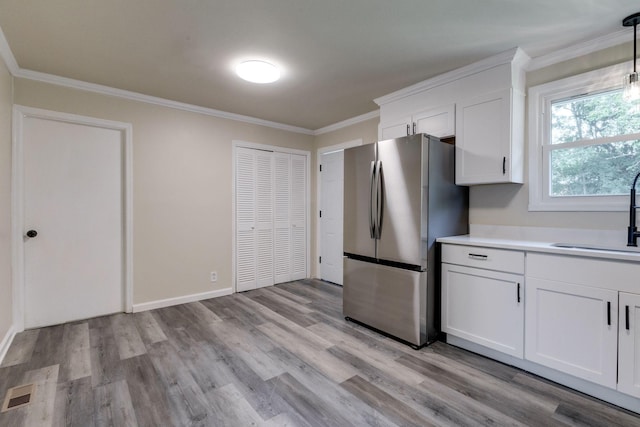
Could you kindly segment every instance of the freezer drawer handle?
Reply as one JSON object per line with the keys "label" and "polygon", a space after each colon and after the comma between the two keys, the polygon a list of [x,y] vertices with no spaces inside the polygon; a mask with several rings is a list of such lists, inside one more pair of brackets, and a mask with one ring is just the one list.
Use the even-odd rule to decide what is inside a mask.
{"label": "freezer drawer handle", "polygon": [[477,260],[482,260],[484,261],[488,259],[488,257],[487,255],[468,253],[469,258]]}

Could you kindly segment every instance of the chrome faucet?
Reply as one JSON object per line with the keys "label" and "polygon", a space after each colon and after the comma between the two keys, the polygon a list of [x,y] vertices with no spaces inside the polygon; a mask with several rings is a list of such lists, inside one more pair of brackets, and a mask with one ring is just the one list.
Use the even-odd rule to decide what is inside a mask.
{"label": "chrome faucet", "polygon": [[636,222],[636,211],[639,207],[636,203],[636,184],[640,176],[640,173],[638,173],[635,178],[632,185],[630,193],[630,216],[629,214],[630,221],[628,229],[628,241],[627,246],[632,246],[637,247],[637,239],[640,235],[640,232],[637,231]]}

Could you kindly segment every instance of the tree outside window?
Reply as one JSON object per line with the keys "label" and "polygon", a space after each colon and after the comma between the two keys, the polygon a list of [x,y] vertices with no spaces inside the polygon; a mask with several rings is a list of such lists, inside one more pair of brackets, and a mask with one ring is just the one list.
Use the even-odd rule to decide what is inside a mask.
{"label": "tree outside window", "polygon": [[549,196],[554,197],[581,196],[611,196],[628,194],[631,181],[640,169],[640,110],[638,104],[623,100],[621,90],[614,90],[551,102],[551,122],[548,144],[543,147],[543,151],[549,158]]}

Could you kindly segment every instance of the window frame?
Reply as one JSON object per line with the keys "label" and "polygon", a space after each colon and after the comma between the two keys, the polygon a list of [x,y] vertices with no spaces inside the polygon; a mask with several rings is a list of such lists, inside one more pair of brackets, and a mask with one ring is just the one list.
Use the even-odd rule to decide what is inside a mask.
{"label": "window frame", "polygon": [[[528,116],[529,132],[529,200],[528,211],[592,211],[596,212],[617,211],[626,211],[629,207],[629,196],[572,196],[552,197],[549,193],[550,168],[549,161],[549,153],[555,149],[595,145],[583,141],[561,144],[551,144],[551,104],[555,101],[622,88],[623,76],[631,70],[632,62],[623,63],[564,78],[529,88]],[[598,144],[633,139],[626,135],[599,139]]]}

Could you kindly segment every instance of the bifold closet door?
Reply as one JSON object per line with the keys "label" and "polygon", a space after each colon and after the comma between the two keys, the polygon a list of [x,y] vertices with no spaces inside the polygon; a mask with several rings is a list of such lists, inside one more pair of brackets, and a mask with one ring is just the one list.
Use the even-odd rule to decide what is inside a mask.
{"label": "bifold closet door", "polygon": [[290,280],[299,280],[307,277],[307,231],[306,227],[307,221],[307,160],[305,156],[301,155],[291,154],[291,200],[290,204],[291,214],[290,228],[291,232],[291,275]]}
{"label": "bifold closet door", "polygon": [[306,228],[307,210],[306,192],[307,184],[307,174],[306,157],[301,155],[282,153],[274,153],[275,179],[275,213],[274,236],[275,283],[279,283],[306,278],[307,256],[307,232]]}
{"label": "bifold closet door", "polygon": [[244,291],[274,284],[273,263],[273,164],[273,156],[271,152],[241,148],[236,150],[236,263],[237,291]]}
{"label": "bifold closet door", "polygon": [[236,174],[236,291],[244,291],[307,277],[307,162],[306,156],[301,155],[266,151],[237,147],[235,160]]}
{"label": "bifold closet door", "polygon": [[283,283],[291,280],[292,263],[291,262],[292,253],[291,246],[291,187],[292,183],[291,174],[291,155],[286,153],[274,153],[275,181],[275,192],[274,256],[274,261],[275,283]]}

